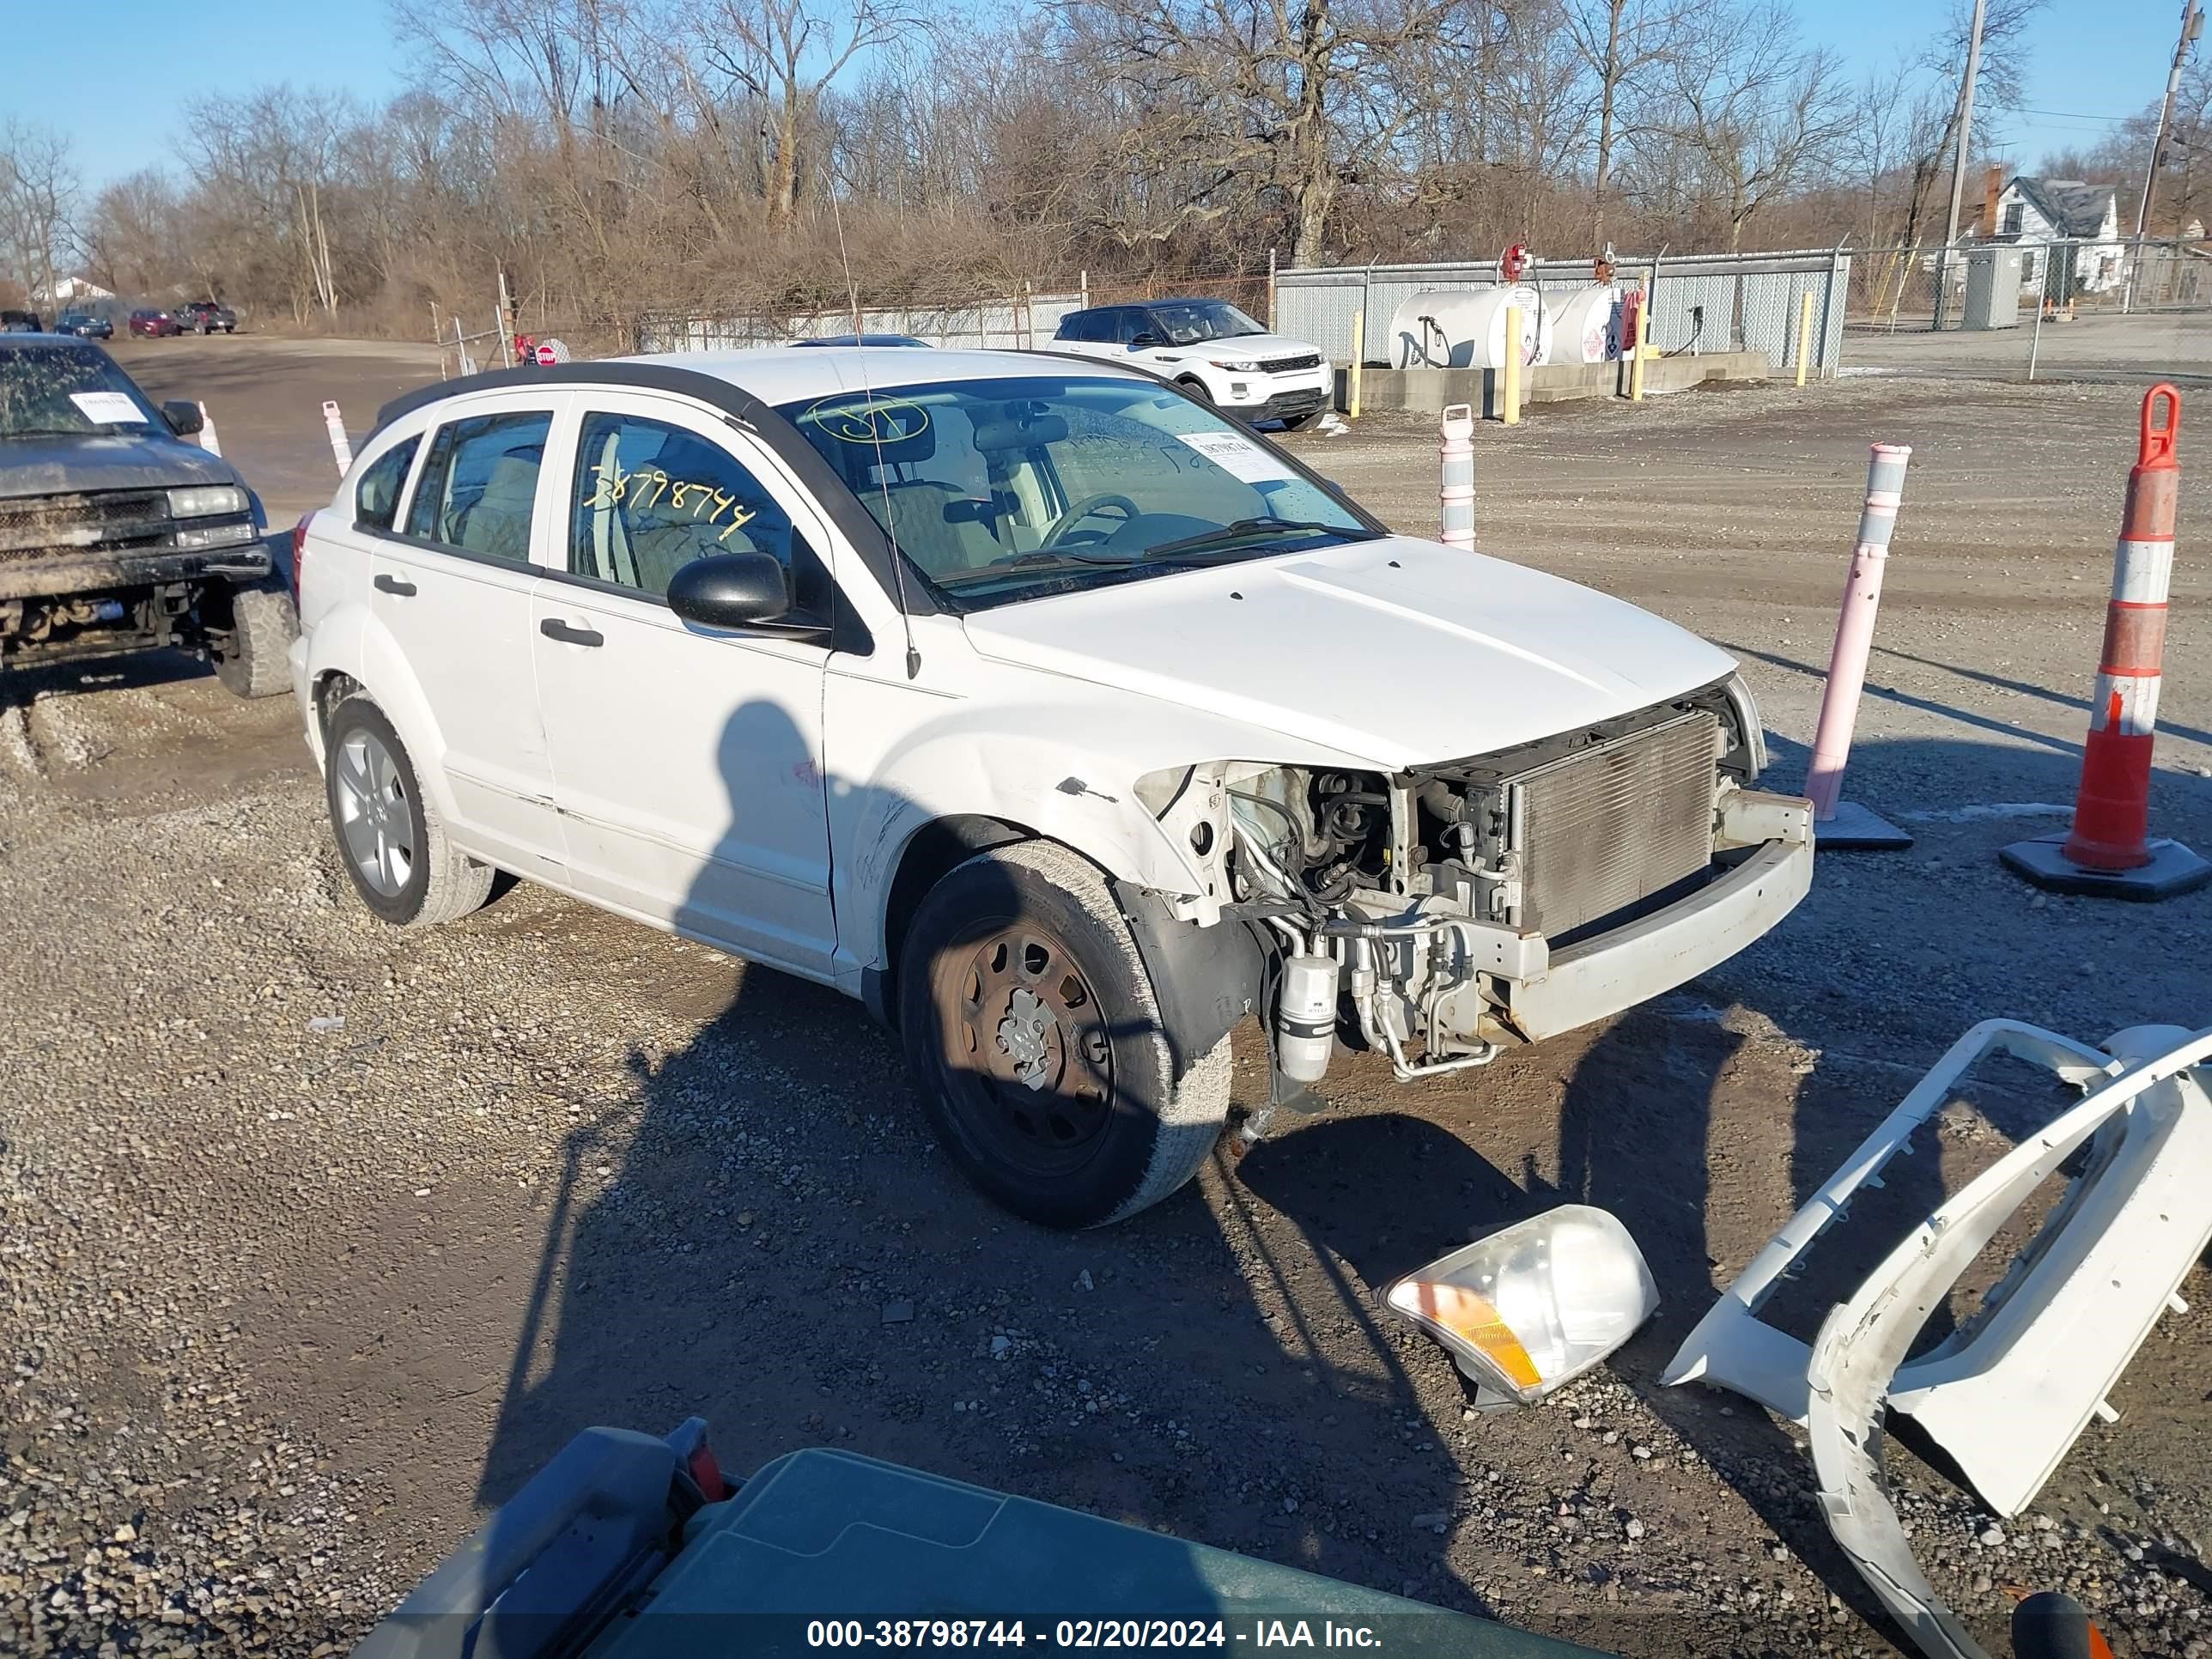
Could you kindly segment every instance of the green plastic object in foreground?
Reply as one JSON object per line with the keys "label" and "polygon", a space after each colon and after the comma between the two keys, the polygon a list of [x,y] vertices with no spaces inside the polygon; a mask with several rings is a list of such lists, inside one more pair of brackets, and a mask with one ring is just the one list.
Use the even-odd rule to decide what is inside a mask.
{"label": "green plastic object in foreground", "polygon": [[702,1509],[689,1525],[685,1547],[658,1577],[635,1615],[617,1620],[587,1649],[592,1659],[666,1659],[717,1651],[765,1656],[820,1655],[831,1648],[944,1650],[964,1646],[986,1656],[1118,1648],[1224,1656],[1342,1648],[1392,1656],[1449,1655],[1455,1659],[1559,1659],[1592,1650],[1299,1571],[838,1451],[810,1449],[771,1462],[727,1502]]}

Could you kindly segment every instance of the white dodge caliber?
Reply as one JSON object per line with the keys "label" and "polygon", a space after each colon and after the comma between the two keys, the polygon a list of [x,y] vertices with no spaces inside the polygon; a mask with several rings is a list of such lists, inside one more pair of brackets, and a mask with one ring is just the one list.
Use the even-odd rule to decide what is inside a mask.
{"label": "white dodge caliber", "polygon": [[1765,755],[1759,714],[1728,656],[1672,624],[1566,580],[1389,531],[1293,458],[1169,385],[1108,365],[1036,355],[859,349],[749,351],[523,368],[429,386],[388,406],[332,501],[295,532],[302,631],[290,664],[344,866],[366,907],[400,927],[453,920],[479,907],[501,870],[856,996],[900,1033],[924,1110],[963,1172],[1018,1215],[1067,1228],[1121,1219],[1175,1192],[1209,1152],[1230,1111],[1231,1030],[1256,1015],[1274,1075],[1243,1133],[1310,1097],[1340,1044],[1380,1050],[1403,1079],[1464,1067],[1628,1007],[1718,963],[1775,925],[1808,890],[1812,859],[1807,804],[1753,788]]}

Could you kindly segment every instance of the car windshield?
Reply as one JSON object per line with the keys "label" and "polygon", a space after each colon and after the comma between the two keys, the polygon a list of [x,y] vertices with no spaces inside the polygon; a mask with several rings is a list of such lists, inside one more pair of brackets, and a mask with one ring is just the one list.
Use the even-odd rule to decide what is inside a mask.
{"label": "car windshield", "polygon": [[1155,302],[1146,308],[1153,327],[1170,345],[1185,346],[1208,341],[1265,334],[1266,327],[1231,303],[1216,301]]}
{"label": "car windshield", "polygon": [[1182,396],[1151,382],[1122,378],[1010,377],[920,384],[874,392],[847,392],[781,406],[781,411],[853,489],[923,579],[956,609],[972,610],[1176,571],[1376,537],[1351,507],[1251,434]]}
{"label": "car windshield", "polygon": [[0,439],[40,435],[76,435],[153,427],[158,419],[154,410],[128,376],[104,353],[91,345],[55,343],[21,346],[0,345]]}

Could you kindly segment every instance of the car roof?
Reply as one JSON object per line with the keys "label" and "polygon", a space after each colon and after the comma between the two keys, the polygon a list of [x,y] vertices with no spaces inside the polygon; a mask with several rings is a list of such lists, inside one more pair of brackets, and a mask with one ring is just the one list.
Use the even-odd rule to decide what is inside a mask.
{"label": "car roof", "polygon": [[[932,349],[925,351],[902,347],[772,347],[657,354],[580,362],[562,366],[560,385],[589,385],[593,369],[634,364],[682,371],[720,380],[767,404],[775,405],[851,391],[878,390],[944,380],[1000,379],[1068,374],[1145,380],[1154,378],[1091,360],[1048,353],[1006,350]],[[534,383],[527,369],[485,374],[453,394],[501,390]],[[439,400],[434,395],[417,403],[411,398],[403,400],[417,409]]]}

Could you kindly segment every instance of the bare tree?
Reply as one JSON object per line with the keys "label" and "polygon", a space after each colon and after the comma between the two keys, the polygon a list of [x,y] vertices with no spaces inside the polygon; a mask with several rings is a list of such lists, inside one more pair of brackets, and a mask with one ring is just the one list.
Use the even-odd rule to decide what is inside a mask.
{"label": "bare tree", "polygon": [[929,13],[919,0],[717,0],[701,22],[699,57],[726,84],[760,103],[767,173],[766,193],[772,226],[788,226],[795,214],[800,189],[802,143],[819,122],[824,91],[861,53],[907,42],[921,33]]}
{"label": "bare tree", "polygon": [[1645,76],[1680,52],[1692,11],[1686,0],[1577,0],[1565,10],[1565,26],[1595,82],[1597,118],[1591,191],[1591,240],[1595,248],[1605,246],[1607,192],[1625,103],[1639,90]]}
{"label": "bare tree", "polygon": [[1848,112],[1834,54],[1802,44],[1792,14],[1768,0],[1720,0],[1702,10],[1685,50],[1670,59],[1662,90],[1668,111],[1651,124],[1656,133],[1687,165],[1700,197],[1723,209],[1729,252],[1740,250],[1747,222],[1774,198],[1802,183],[1831,152],[1847,125]]}
{"label": "bare tree", "polygon": [[78,189],[66,137],[11,117],[0,125],[0,250],[30,297],[39,304],[54,303]]}
{"label": "bare tree", "polygon": [[[1394,64],[1444,55],[1465,44],[1461,35],[1478,9],[1461,0],[1059,0],[1072,58],[1088,74],[1115,83],[1144,117],[1119,133],[1110,162],[1141,187],[1182,180],[1170,211],[1114,228],[1124,243],[1165,240],[1184,222],[1281,203],[1290,223],[1292,261],[1318,261],[1339,190],[1382,162],[1419,111],[1410,76],[1389,75]],[[1382,104],[1370,94],[1388,84],[1400,95]]]}

